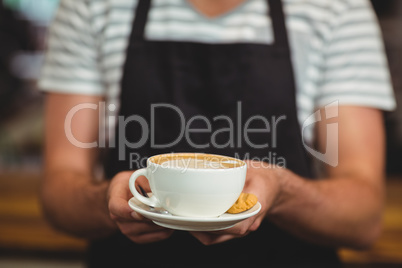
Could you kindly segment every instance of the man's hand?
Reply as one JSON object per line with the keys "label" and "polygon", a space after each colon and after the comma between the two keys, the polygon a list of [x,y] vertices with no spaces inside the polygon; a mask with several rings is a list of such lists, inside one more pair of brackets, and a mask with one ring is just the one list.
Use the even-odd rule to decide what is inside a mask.
{"label": "man's hand", "polygon": [[[128,182],[131,174],[131,172],[121,172],[114,177],[110,184],[107,197],[109,210],[111,219],[116,223],[121,232],[134,242],[141,244],[155,242],[166,239],[173,233],[173,230],[167,229],[159,226],[135,212],[128,206],[128,201],[132,196],[128,186]],[[149,190],[148,184],[143,180],[137,180],[144,189]]]}
{"label": "man's hand", "polygon": [[264,162],[252,161],[248,161],[247,164],[248,167],[246,181],[243,192],[255,194],[262,206],[261,211],[256,215],[237,224],[233,227],[225,230],[212,232],[190,232],[195,237],[202,243],[206,245],[210,245],[224,242],[233,239],[245,236],[251,232],[257,230],[270,209],[277,201],[280,192],[279,175],[283,170],[279,168]]}

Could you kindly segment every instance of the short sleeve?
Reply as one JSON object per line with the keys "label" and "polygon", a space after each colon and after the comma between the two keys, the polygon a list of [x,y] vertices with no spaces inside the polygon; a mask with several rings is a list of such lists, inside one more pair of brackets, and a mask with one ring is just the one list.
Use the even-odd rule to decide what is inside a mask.
{"label": "short sleeve", "polygon": [[396,105],[385,52],[381,34],[377,19],[372,7],[368,0],[348,0],[343,7],[336,10],[336,14],[332,23],[331,33],[323,52],[324,57],[323,74],[323,79],[320,84],[319,89],[319,93],[315,103],[319,106],[324,106],[338,100],[340,105],[353,105],[373,107],[384,110],[393,110]]}
{"label": "short sleeve", "polygon": [[78,0],[61,0],[59,7],[49,31],[46,55],[44,64],[38,86],[42,91],[75,94],[103,95],[105,90],[101,78],[102,77],[98,63],[97,42],[91,26],[91,13],[88,1]]}

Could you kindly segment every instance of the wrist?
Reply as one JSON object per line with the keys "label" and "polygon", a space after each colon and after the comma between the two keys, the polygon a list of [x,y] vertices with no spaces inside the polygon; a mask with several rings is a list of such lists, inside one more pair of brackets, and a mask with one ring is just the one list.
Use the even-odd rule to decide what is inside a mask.
{"label": "wrist", "polygon": [[273,200],[272,203],[271,207],[268,213],[268,216],[273,216],[277,215],[281,213],[282,208],[291,197],[291,180],[292,174],[289,170],[285,168],[275,167],[272,171],[273,176],[271,175],[272,178],[275,182],[277,190]]}

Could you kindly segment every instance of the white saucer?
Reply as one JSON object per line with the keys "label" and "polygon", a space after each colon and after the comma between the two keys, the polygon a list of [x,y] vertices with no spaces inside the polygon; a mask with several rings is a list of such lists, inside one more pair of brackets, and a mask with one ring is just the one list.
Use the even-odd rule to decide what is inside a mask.
{"label": "white saucer", "polygon": [[232,227],[237,223],[257,214],[261,210],[261,205],[259,202],[252,208],[244,212],[236,214],[232,214],[226,213],[218,217],[211,218],[207,218],[185,217],[172,215],[162,208],[152,208],[142,203],[134,197],[129,200],[128,204],[131,208],[138,213],[151,220],[156,224],[167,228],[188,231],[214,231],[226,229]]}

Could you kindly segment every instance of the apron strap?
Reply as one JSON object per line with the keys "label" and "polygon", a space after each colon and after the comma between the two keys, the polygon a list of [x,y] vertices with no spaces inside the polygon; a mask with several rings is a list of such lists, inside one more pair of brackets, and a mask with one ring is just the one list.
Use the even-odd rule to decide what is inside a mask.
{"label": "apron strap", "polygon": [[269,6],[269,14],[268,14],[271,18],[272,22],[272,26],[275,40],[273,45],[278,48],[282,50],[289,50],[289,45],[286,25],[285,22],[285,18],[283,5],[281,0],[268,0],[267,3]]}
{"label": "apron strap", "polygon": [[138,2],[135,13],[131,38],[131,42],[142,41],[144,40],[144,37],[145,27],[148,17],[149,10],[151,5],[151,0],[138,0]]}
{"label": "apron strap", "polygon": [[[272,21],[272,26],[275,40],[273,45],[278,48],[282,50],[289,50],[289,46],[286,26],[285,23],[285,17],[281,0],[266,0],[269,7],[269,15]],[[151,0],[138,0],[135,16],[133,24],[133,30],[131,40],[133,42],[143,41],[144,39],[145,26],[147,22],[149,10],[151,5]]]}

